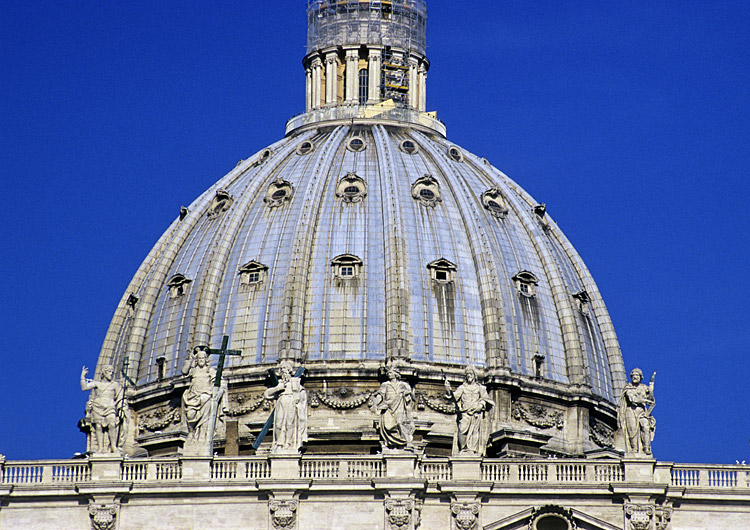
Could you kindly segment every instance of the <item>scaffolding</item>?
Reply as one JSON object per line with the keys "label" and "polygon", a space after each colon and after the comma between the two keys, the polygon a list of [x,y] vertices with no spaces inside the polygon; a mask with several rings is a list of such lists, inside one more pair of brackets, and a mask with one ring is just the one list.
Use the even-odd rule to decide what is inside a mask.
{"label": "scaffolding", "polygon": [[426,55],[426,25],[427,13],[425,0],[308,0],[307,5],[308,26],[307,53],[333,46],[352,45],[373,45],[396,48],[409,52]]}
{"label": "scaffolding", "polygon": [[408,103],[409,79],[409,68],[404,59],[400,54],[394,54],[390,47],[383,48],[382,57],[381,82],[381,96],[382,100],[387,100],[392,99],[398,106],[406,106]]}

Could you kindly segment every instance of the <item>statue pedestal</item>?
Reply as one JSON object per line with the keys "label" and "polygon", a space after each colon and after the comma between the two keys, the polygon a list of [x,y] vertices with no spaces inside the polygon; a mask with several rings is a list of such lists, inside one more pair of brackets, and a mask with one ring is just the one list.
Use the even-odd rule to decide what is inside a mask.
{"label": "statue pedestal", "polygon": [[113,482],[121,480],[121,470],[123,458],[117,454],[94,454],[89,457],[89,461],[91,465],[91,481]]}
{"label": "statue pedestal", "polygon": [[457,455],[451,457],[451,462],[454,481],[469,480],[478,480],[481,475],[481,466],[482,458],[475,455]]}
{"label": "statue pedestal", "polygon": [[184,456],[181,458],[182,468],[182,478],[185,480],[209,480],[211,475],[211,467],[212,457],[200,456]]}
{"label": "statue pedestal", "polygon": [[654,471],[656,460],[649,455],[626,453],[622,460],[624,467],[626,483],[645,483],[654,484]]}
{"label": "statue pedestal", "polygon": [[271,477],[274,479],[299,479],[299,473],[301,455],[297,454],[275,454],[271,453],[270,458]]}
{"label": "statue pedestal", "polygon": [[386,477],[391,478],[414,478],[417,476],[416,469],[417,455],[410,453],[392,453],[384,455],[386,467]]}

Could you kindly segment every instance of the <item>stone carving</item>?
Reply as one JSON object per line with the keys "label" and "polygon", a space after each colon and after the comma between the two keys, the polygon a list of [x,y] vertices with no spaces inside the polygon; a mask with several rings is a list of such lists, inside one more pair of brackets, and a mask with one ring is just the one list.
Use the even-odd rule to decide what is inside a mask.
{"label": "stone carving", "polygon": [[93,502],[89,504],[89,513],[91,520],[91,526],[92,530],[114,530],[116,518],[118,511],[118,505],[114,504],[97,504]]}
{"label": "stone carving", "polygon": [[297,453],[308,439],[307,432],[307,393],[301,383],[300,377],[294,377],[291,361],[282,361],[279,366],[279,371],[281,378],[277,385],[266,390],[264,395],[267,400],[275,400],[273,427],[273,440],[272,453]]}
{"label": "stone carving", "polygon": [[651,527],[651,521],[654,514],[654,507],[647,504],[632,504],[626,504],[625,508],[626,518],[629,523],[630,530],[649,530]]}
{"label": "stone carving", "polygon": [[460,385],[455,392],[451,388],[450,384],[445,376],[444,382],[446,390],[446,396],[454,402],[457,413],[457,430],[454,438],[453,453],[484,456],[489,435],[485,419],[486,413],[493,405],[485,386],[479,383],[475,367],[468,366],[465,371],[465,382]]}
{"label": "stone carving", "polygon": [[480,507],[479,503],[463,503],[455,502],[451,504],[451,511],[454,516],[455,528],[458,530],[474,530],[478,528]]}
{"label": "stone carving", "polygon": [[[552,528],[552,521],[564,522],[561,519],[565,521],[569,530],[577,530],[577,526],[574,520],[571,510],[553,505],[547,505],[539,508],[532,508],[532,511],[528,526],[528,530],[535,530],[542,527],[543,524],[537,524],[538,520],[547,519],[545,528]],[[555,528],[563,526],[559,524],[554,526]]]}
{"label": "stone carving", "polygon": [[296,524],[298,501],[296,500],[273,500],[269,502],[269,507],[273,528],[277,530],[290,530],[294,528]]}
{"label": "stone carving", "polygon": [[389,530],[411,530],[418,527],[420,522],[421,508],[414,499],[388,499],[385,501],[386,519],[386,528]]}
{"label": "stone carving", "polygon": [[456,409],[455,405],[452,401],[448,401],[448,399],[445,395],[439,396],[430,396],[420,391],[417,395],[419,409],[424,409],[425,406],[430,409],[437,412],[448,415],[456,414]]}
{"label": "stone carving", "polygon": [[271,183],[267,190],[263,200],[269,208],[280,207],[292,198],[294,191],[292,184],[280,177],[279,177]]}
{"label": "stone carving", "polygon": [[416,180],[412,185],[412,197],[426,207],[434,208],[438,202],[442,202],[439,186],[435,178],[427,174]]}
{"label": "stone carving", "polygon": [[340,410],[350,410],[361,406],[367,402],[373,394],[372,392],[366,392],[358,394],[351,394],[350,390],[344,387],[340,387],[335,393],[326,393],[318,391],[314,392],[317,401],[321,402],[331,409]]}
{"label": "stone carving", "polygon": [[124,387],[118,382],[113,380],[114,370],[112,366],[108,365],[103,367],[100,380],[90,380],[86,378],[88,371],[87,366],[82,368],[80,379],[80,384],[83,391],[92,391],[86,405],[86,419],[92,426],[93,442],[90,447],[94,452],[103,453],[116,453],[120,451],[121,445],[120,441],[124,415]]}
{"label": "stone carving", "polygon": [[[232,401],[237,404],[234,406],[230,403],[226,412],[227,415],[233,417],[241,416],[245,414],[253,412],[268,402],[263,394],[254,397],[249,394],[239,394],[232,397]],[[267,409],[271,407],[263,407]]]}
{"label": "stone carving", "polygon": [[589,438],[600,447],[614,447],[614,429],[602,422],[591,419],[589,427]]}
{"label": "stone carving", "polygon": [[655,530],[670,530],[671,526],[671,518],[673,511],[672,507],[666,507],[668,506],[658,507],[658,505],[655,509]]}
{"label": "stone carving", "polygon": [[387,372],[389,380],[381,384],[379,390],[373,393],[369,401],[369,405],[372,411],[380,414],[379,431],[383,447],[391,449],[398,449],[415,450],[413,441],[414,426],[412,412],[415,399],[414,393],[409,384],[401,380],[400,374],[396,368],[388,367]]}
{"label": "stone carving", "polygon": [[176,424],[180,423],[182,417],[180,408],[164,406],[139,416],[138,429],[140,433],[147,431],[154,432],[165,428],[172,424]]}
{"label": "stone carving", "polygon": [[529,404],[528,408],[524,407],[520,402],[514,402],[512,411],[514,418],[519,421],[522,420],[535,427],[545,429],[554,427],[558,429],[563,429],[564,425],[564,417],[562,411],[549,410],[543,406],[538,404]]}
{"label": "stone carving", "polygon": [[219,189],[216,194],[208,210],[207,217],[210,219],[215,219],[228,210],[231,206],[234,200],[227,190]]}
{"label": "stone carving", "polygon": [[618,407],[618,422],[625,439],[626,452],[651,455],[651,443],[654,437],[655,423],[652,413],[655,403],[653,394],[655,377],[656,373],[653,374],[649,385],[642,384],[643,375],[640,369],[636,368],[631,371],[631,382],[625,386],[621,395]]}
{"label": "stone carving", "polygon": [[[214,393],[216,373],[216,369],[210,366],[208,360],[208,349],[203,346],[197,346],[184,364],[182,370],[183,375],[188,375],[191,383],[181,397],[188,429],[188,437],[186,441],[186,447],[196,448],[204,446],[213,434],[209,432],[211,404]],[[220,401],[216,410],[224,410],[223,399],[226,389],[222,388],[217,397]],[[189,452],[193,452],[192,448]]]}

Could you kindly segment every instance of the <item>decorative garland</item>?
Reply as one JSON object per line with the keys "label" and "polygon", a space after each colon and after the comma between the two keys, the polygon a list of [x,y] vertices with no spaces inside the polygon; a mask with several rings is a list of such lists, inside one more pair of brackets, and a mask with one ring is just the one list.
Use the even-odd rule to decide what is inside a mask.
{"label": "decorative garland", "polygon": [[614,430],[602,422],[596,421],[592,421],[590,424],[589,434],[592,441],[601,447],[613,447],[614,443]]}
{"label": "decorative garland", "polygon": [[454,403],[448,402],[445,398],[441,398],[436,396],[431,397],[422,392],[417,393],[418,401],[418,407],[423,404],[432,410],[443,414],[450,415],[456,414],[456,408]]}
{"label": "decorative garland", "polygon": [[[262,393],[261,395],[253,400],[245,401],[250,396],[244,395],[239,395],[235,397],[235,401],[240,405],[238,407],[229,409],[226,414],[232,417],[240,416],[254,411],[261,407],[267,401]],[[270,403],[269,406],[263,408],[270,408]]]}
{"label": "decorative garland", "polygon": [[152,432],[161,430],[173,423],[179,423],[181,420],[181,412],[180,408],[172,408],[168,406],[163,406],[149,413],[140,416],[138,428],[139,432],[150,431]]}
{"label": "decorative garland", "polygon": [[519,402],[513,403],[513,417],[517,420],[523,420],[535,427],[545,429],[554,427],[558,429],[563,429],[564,425],[563,413],[560,411],[551,411],[540,405],[531,405],[531,411],[524,408]]}
{"label": "decorative garland", "polygon": [[[319,391],[312,391],[311,406],[318,406],[312,404],[313,400],[317,401],[318,400],[330,408],[338,410],[347,410],[356,408],[367,402],[373,393],[369,392],[353,395],[352,398],[346,400],[338,398],[333,394],[325,394]],[[347,394],[342,391],[343,396]]]}

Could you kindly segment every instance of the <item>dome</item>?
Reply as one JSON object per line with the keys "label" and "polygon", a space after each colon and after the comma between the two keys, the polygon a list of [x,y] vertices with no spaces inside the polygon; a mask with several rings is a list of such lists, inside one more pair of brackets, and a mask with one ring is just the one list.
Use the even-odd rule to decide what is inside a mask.
{"label": "dome", "polygon": [[[438,453],[446,449],[453,423],[440,396],[443,378],[459,380],[468,365],[479,368],[498,407],[492,424],[498,449],[510,439],[555,452],[578,455],[612,433],[615,427],[615,404],[626,378],[615,332],[596,285],[578,254],[540,204],[489,162],[447,141],[445,127],[425,106],[427,60],[424,54],[424,1],[380,5],[308,3],[308,53],[304,60],[307,86],[306,112],[288,121],[286,137],[240,163],[180,213],[143,262],[123,296],[104,341],[97,370],[113,364],[133,386],[130,403],[140,423],[133,444],[163,450],[179,445],[180,425],[163,426],[185,386],[182,369],[195,346],[220,347],[225,336],[237,354],[226,359],[225,372],[236,417],[244,418],[238,434],[252,440],[260,433],[265,373],[283,359],[305,366],[313,403],[323,403],[347,419],[332,427],[332,416],[317,410],[310,419],[312,438],[328,448],[334,439],[363,451],[373,450],[372,418],[359,408],[387,365],[397,364],[420,396],[424,444]],[[328,399],[332,387],[339,397]]]}

